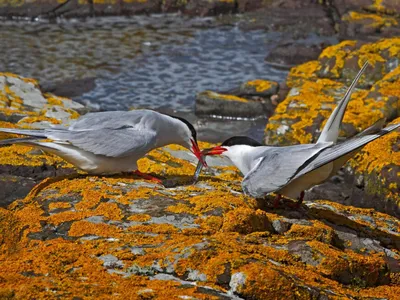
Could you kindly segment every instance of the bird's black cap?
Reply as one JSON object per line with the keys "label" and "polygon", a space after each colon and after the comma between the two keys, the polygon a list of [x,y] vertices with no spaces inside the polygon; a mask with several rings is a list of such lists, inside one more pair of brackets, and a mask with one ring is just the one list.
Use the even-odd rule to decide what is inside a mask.
{"label": "bird's black cap", "polygon": [[193,125],[185,119],[184,118],[170,115],[170,117],[177,119],[181,121],[186,124],[190,131],[191,131],[192,135],[193,138],[196,143],[197,143],[197,133]]}
{"label": "bird's black cap", "polygon": [[222,146],[226,146],[243,145],[247,145],[255,147],[260,146],[262,146],[262,144],[255,140],[251,138],[244,136],[234,136],[224,141],[221,145]]}

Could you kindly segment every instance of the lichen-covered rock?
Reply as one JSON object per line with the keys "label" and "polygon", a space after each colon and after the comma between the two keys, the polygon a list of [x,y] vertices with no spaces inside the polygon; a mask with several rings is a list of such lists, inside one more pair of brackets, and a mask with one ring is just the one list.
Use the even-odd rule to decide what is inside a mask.
{"label": "lichen-covered rock", "polygon": [[343,95],[351,81],[357,73],[361,65],[367,60],[372,64],[362,77],[359,84],[350,101],[343,120],[343,135],[351,136],[373,124],[377,119],[386,118],[392,121],[399,113],[398,109],[400,99],[397,87],[400,83],[399,78],[400,66],[400,38],[391,39],[385,39],[375,43],[361,45],[354,41],[345,41],[337,45],[326,48],[321,54],[318,60],[309,62],[291,69],[287,82],[291,89],[285,100],[279,104],[273,116],[269,119],[269,123],[266,128],[266,136],[265,140],[267,144],[284,144],[307,143],[316,140],[332,110]]}
{"label": "lichen-covered rock", "polygon": [[399,24],[400,8],[399,2],[395,0],[334,0],[327,3],[328,9],[330,9],[333,18],[336,22],[336,26],[342,39],[347,38],[367,39],[372,40],[376,39],[376,36],[385,37],[397,36],[400,30]]}
{"label": "lichen-covered rock", "polygon": [[[150,297],[169,300],[174,297],[203,299],[239,297],[257,299],[292,297],[302,299],[332,297],[375,298],[395,299],[400,291],[397,280],[400,251],[399,219],[372,210],[358,209],[325,201],[307,202],[300,210],[284,209],[274,210],[264,201],[258,202],[241,194],[239,172],[231,167],[215,167],[218,171],[216,176],[202,176],[196,186],[189,185],[195,166],[188,161],[172,157],[170,151],[177,155],[187,153],[182,147],[173,147],[155,150],[138,162],[141,171],[167,177],[171,184],[169,188],[128,175],[102,177],[82,175],[61,176],[45,180],[38,185],[23,199],[16,201],[6,209],[0,210],[0,225],[1,295],[12,295],[16,298],[92,297],[105,298],[118,296],[125,299]],[[276,232],[272,224],[279,222],[291,224],[288,231]]]}
{"label": "lichen-covered rock", "polygon": [[34,127],[49,126],[49,124],[68,124],[71,120],[79,117],[79,113],[84,111],[84,106],[67,98],[59,97],[49,93],[45,94],[41,92],[38,82],[33,79],[25,78],[9,73],[0,73],[0,121],[8,121],[14,123],[19,121],[20,126]]}
{"label": "lichen-covered rock", "polygon": [[390,37],[397,34],[400,32],[399,19],[392,15],[380,14],[351,11],[342,16],[340,26],[340,34],[345,37],[359,38],[363,36],[372,36],[376,35]]}
{"label": "lichen-covered rock", "polygon": [[275,108],[274,101],[271,101],[271,96],[276,95],[279,89],[278,83],[272,81],[260,79],[256,79],[244,83],[237,88],[224,93],[219,93],[211,91],[206,91],[199,93],[196,97],[195,110],[197,115],[207,115],[231,117],[242,118],[252,118],[269,116]]}
{"label": "lichen-covered rock", "polygon": [[[368,203],[375,203],[374,207],[381,210],[390,211],[392,215],[400,217],[400,132],[396,131],[385,136],[369,144],[360,151],[350,163],[348,167],[349,171],[355,174],[358,179],[358,184],[363,186],[365,191],[364,197],[369,199]],[[400,117],[393,121],[393,123],[400,123]]]}
{"label": "lichen-covered rock", "polygon": [[[84,111],[84,106],[69,99],[60,97],[47,93],[42,93],[36,80],[25,78],[9,73],[0,73],[0,127],[12,128],[16,127],[35,128],[48,127],[53,124],[67,124],[79,117],[79,113]],[[19,197],[26,195],[34,184],[47,177],[75,172],[72,165],[68,164],[58,157],[45,155],[39,150],[30,147],[13,145],[14,146],[0,147],[0,181],[3,186],[0,193],[0,206],[6,205]],[[8,134],[0,133],[0,139],[10,138],[15,136]]]}

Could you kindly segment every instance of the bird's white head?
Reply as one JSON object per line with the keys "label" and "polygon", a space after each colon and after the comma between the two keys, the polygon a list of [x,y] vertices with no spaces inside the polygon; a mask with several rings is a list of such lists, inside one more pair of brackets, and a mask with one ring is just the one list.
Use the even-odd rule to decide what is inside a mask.
{"label": "bird's white head", "polygon": [[207,156],[210,155],[219,155],[228,157],[240,170],[244,175],[250,170],[255,157],[259,153],[255,150],[257,146],[262,146],[262,144],[251,138],[243,136],[236,136],[230,138],[226,140],[219,146],[214,147],[203,151],[203,155]]}

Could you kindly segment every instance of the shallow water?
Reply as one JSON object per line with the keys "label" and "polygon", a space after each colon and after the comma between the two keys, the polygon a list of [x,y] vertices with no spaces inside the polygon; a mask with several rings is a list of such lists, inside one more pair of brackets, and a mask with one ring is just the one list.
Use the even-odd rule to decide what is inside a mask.
{"label": "shallow water", "polygon": [[102,110],[128,109],[134,107],[167,108],[180,111],[192,111],[196,93],[207,89],[218,90],[229,89],[244,81],[261,77],[276,80],[283,80],[285,72],[273,69],[264,63],[264,58],[269,50],[279,38],[278,33],[267,33],[260,30],[245,32],[234,25],[221,25],[214,18],[204,18],[190,19],[175,15],[164,15],[160,16],[136,16],[131,18],[119,17],[94,19],[87,21],[61,21],[56,24],[41,22],[30,23],[22,22],[0,23],[1,54],[0,59],[0,71],[8,71],[38,79],[42,82],[64,81],[71,78],[76,79],[95,77],[96,89],[75,98],[79,101],[88,103]]}

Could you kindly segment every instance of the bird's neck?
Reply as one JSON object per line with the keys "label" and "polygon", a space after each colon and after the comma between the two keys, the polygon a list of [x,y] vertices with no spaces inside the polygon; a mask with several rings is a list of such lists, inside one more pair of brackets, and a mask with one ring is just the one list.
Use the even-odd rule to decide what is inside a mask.
{"label": "bird's neck", "polygon": [[224,153],[242,173],[244,176],[253,168],[256,163],[258,158],[259,158],[264,147],[256,147],[245,145],[236,145],[234,146],[230,146],[228,150]]}
{"label": "bird's neck", "polygon": [[189,147],[192,145],[187,144],[187,141],[183,137],[186,135],[185,128],[186,125],[179,120],[166,115],[162,115],[163,122],[159,124],[158,132],[157,145],[159,147],[165,146],[171,144],[176,144],[181,145],[185,147]]}

